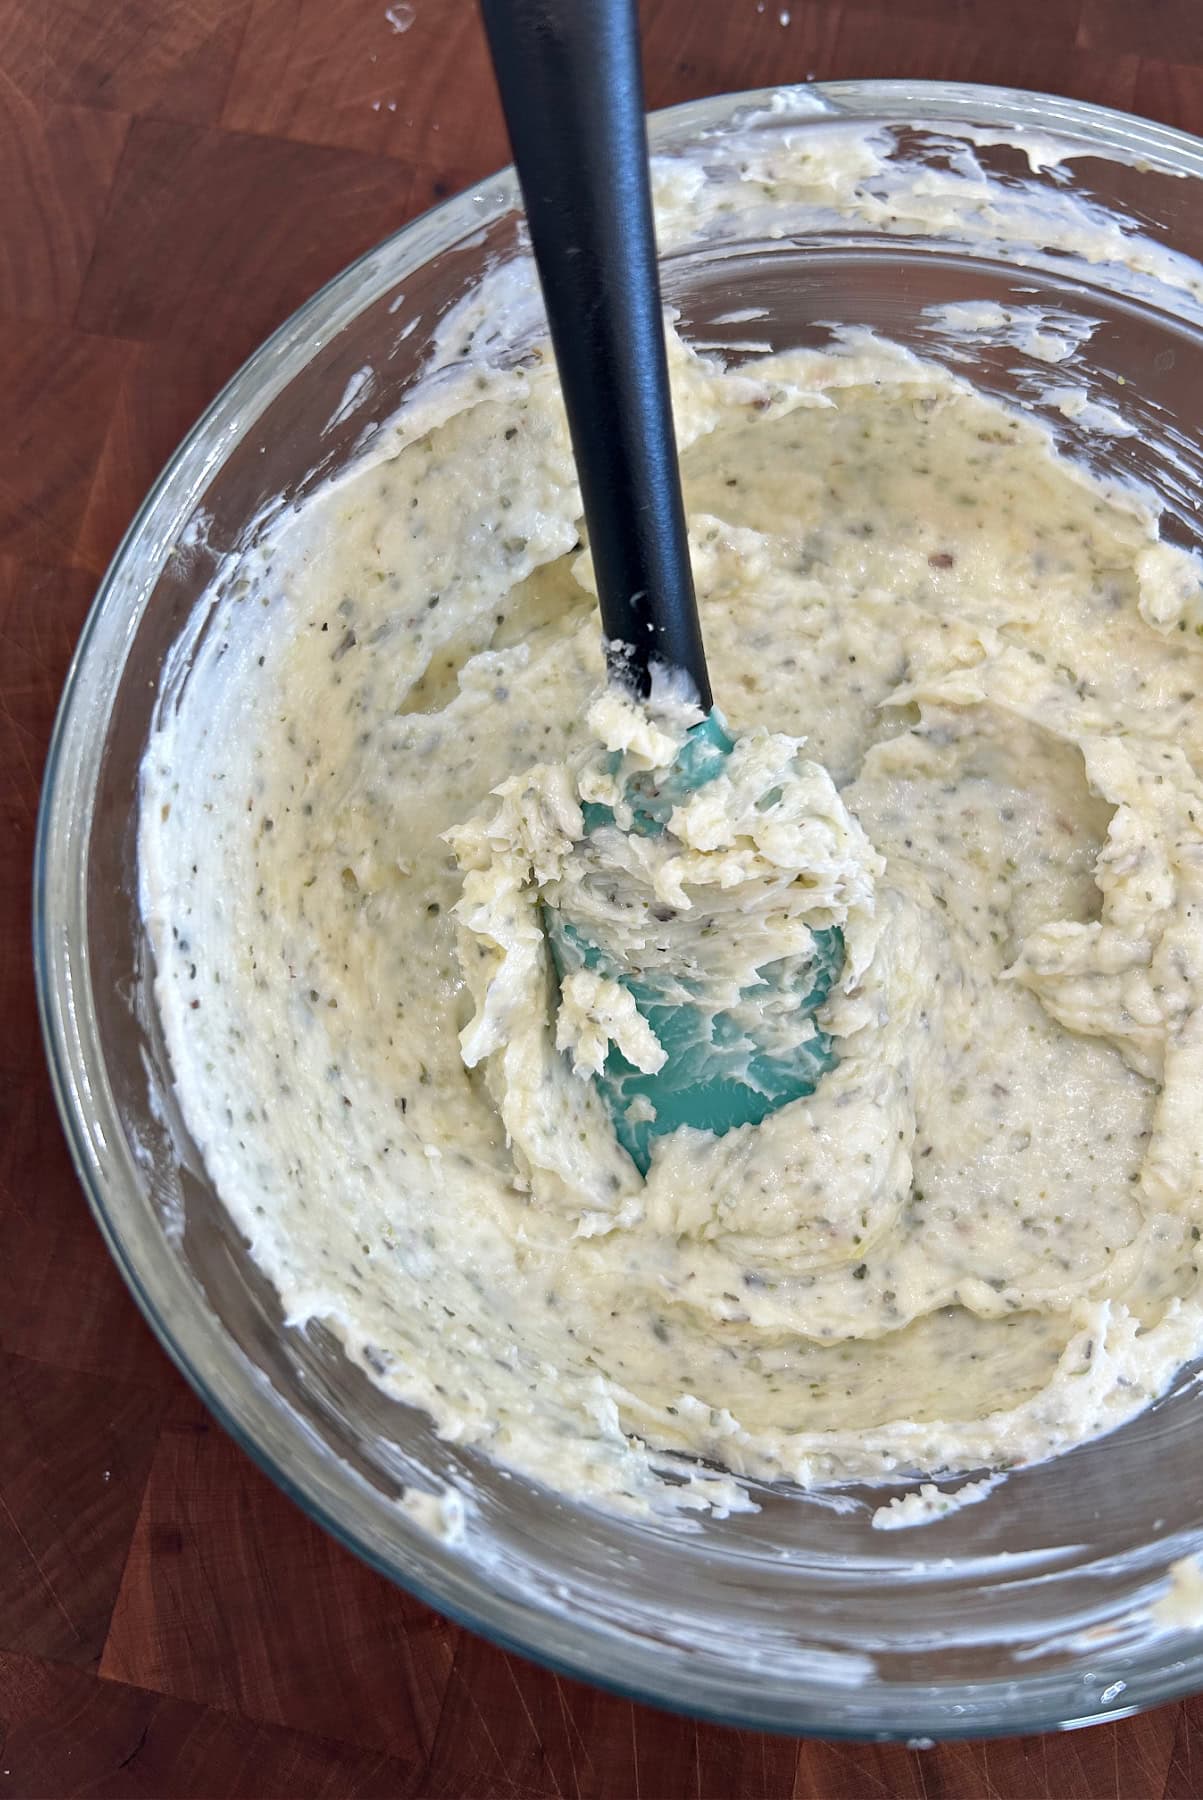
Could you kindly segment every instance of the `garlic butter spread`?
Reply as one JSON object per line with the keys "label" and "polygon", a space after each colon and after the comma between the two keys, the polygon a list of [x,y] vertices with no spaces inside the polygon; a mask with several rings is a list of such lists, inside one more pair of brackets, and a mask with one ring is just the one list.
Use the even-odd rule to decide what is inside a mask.
{"label": "garlic butter spread", "polygon": [[[612,1043],[645,1068],[658,1048],[624,989],[600,979],[556,987],[541,922],[540,891],[570,875],[584,802],[622,798],[612,770],[671,762],[677,725],[608,697],[573,464],[549,355],[478,363],[409,408],[388,444],[265,533],[225,574],[187,683],[161,718],[144,763],[140,847],[143,904],[157,961],[157,993],[181,1103],[216,1187],[297,1324],[320,1318],[385,1389],[428,1410],[441,1431],[575,1496],[634,1511],[738,1502],[731,1475],[814,1482],[1011,1464],[1047,1456],[1129,1418],[1203,1348],[1199,1279],[1203,1194],[1203,656],[1194,565],[1162,542],[1151,510],[1061,456],[1046,428],[941,367],[863,333],[733,366],[673,339],[673,378],[693,560],[716,700],[737,741],[730,770],[674,817],[672,851],[639,877],[683,930],[702,890],[735,895],[746,928],[719,941],[716,957],[838,923],[847,956],[821,1016],[836,1058],[812,1095],[720,1138],[688,1129],[656,1139],[646,1181],[621,1148],[591,1078]],[[807,902],[781,926],[783,891]]]}

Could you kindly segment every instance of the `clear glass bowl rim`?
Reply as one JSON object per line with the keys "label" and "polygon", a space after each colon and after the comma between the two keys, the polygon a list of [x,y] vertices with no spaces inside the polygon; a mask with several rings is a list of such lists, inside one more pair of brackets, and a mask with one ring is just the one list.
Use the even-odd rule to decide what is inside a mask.
{"label": "clear glass bowl rim", "polygon": [[[343,323],[425,262],[516,201],[514,172],[508,167],[424,213],[346,267],[287,319],[238,370],[177,447],[134,517],[98,589],[69,668],[47,754],[36,832],[33,884],[33,941],[38,1009],[54,1094],[76,1171],[104,1240],[143,1315],[172,1361],[237,1443],[287,1495],[351,1551],[440,1613],[541,1665],[623,1695],[731,1725],[793,1734],[858,1739],[986,1737],[1111,1721],[1203,1688],[1203,1647],[1155,1646],[1125,1666],[1124,1705],[1083,1710],[1081,1675],[1028,1673],[990,1683],[926,1685],[872,1682],[854,1705],[847,1691],[766,1688],[762,1673],[725,1686],[666,1673],[651,1642],[609,1638],[587,1624],[552,1619],[538,1605],[501,1592],[405,1516],[394,1511],[387,1541],[355,1515],[365,1484],[343,1467],[334,1479],[247,1376],[247,1363],[165,1245],[137,1245],[122,1203],[137,1172],[107,1080],[92,1008],[86,924],[86,860],[103,737],[127,638],[149,598],[164,552],[189,516],[214,466]],[[992,86],[909,80],[851,80],[719,94],[663,110],[648,119],[653,151],[779,107],[776,123],[844,117],[954,122],[1035,130],[1088,141],[1165,170],[1203,177],[1203,139],[1120,111],[1056,96]]]}

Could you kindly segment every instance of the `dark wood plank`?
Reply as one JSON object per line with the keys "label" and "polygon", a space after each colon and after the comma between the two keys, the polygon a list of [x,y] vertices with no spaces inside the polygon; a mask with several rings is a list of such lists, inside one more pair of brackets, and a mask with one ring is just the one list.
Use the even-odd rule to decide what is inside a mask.
{"label": "dark wood plank", "polygon": [[799,1750],[792,1740],[732,1730],[662,1713],[555,1675],[465,1633],[457,1652],[424,1788],[432,1800],[487,1800],[506,1791],[507,1781],[542,1794],[572,1796],[574,1800],[623,1800],[634,1795],[713,1800],[766,1800],[791,1793]]}
{"label": "dark wood plank", "polygon": [[[819,77],[894,77],[994,84],[1085,98],[1123,110],[1132,106],[1138,70],[1138,56],[1067,45],[1054,34],[1046,36],[1036,23],[1031,30],[1004,29],[988,34],[979,24],[965,24],[933,13],[926,17],[903,16],[874,6],[850,5],[841,9],[839,28],[830,62],[818,70]],[[1048,9],[1055,20],[1058,9]]]}
{"label": "dark wood plank", "polygon": [[163,339],[220,346],[229,358],[241,360],[317,286],[409,217],[410,178],[394,160],[173,122],[139,118],[130,131],[82,295],[77,324],[86,332],[130,339]]}
{"label": "dark wood plank", "polygon": [[214,119],[222,106],[244,27],[249,0],[192,0],[175,5],[157,0],[53,0],[2,0],[0,7],[0,63],[8,82],[43,105],[56,102],[200,121]]}
{"label": "dark wood plank", "polygon": [[[91,597],[92,583],[86,572],[21,561],[0,553],[0,642],[3,646],[4,705],[0,712],[0,814],[4,853],[0,860],[0,896],[5,920],[27,910],[36,803],[44,753],[67,666]],[[32,973],[27,944],[20,955],[9,931],[0,935],[0,991],[18,1001],[32,1000]],[[31,1032],[0,1038],[0,1067],[9,1079],[37,1067],[36,1023],[31,1019]],[[12,1008],[18,1016],[26,1011],[24,1004]]]}
{"label": "dark wood plank", "polygon": [[0,1800],[165,1800],[390,1800],[406,1800],[413,1792],[407,1769],[390,1758],[306,1733],[268,1726],[96,1677],[78,1670],[0,1653]]}
{"label": "dark wood plank", "polygon": [[[739,0],[739,29],[726,32],[715,31],[715,14],[711,7],[683,8],[679,0],[646,0],[641,12],[644,28],[645,85],[650,109],[705,95],[804,80],[832,67],[842,7],[806,0],[795,6],[784,0]],[[783,11],[790,23],[781,25]]]}
{"label": "dark wood plank", "polygon": [[283,1499],[190,1395],[174,1409],[159,1439],[101,1667],[107,1677],[228,1710],[261,1722],[312,1731],[383,1751],[417,1773],[423,1768],[437,1728],[458,1631],[367,1569]]}
{"label": "dark wood plank", "polygon": [[99,1663],[138,1514],[140,1498],[158,1435],[160,1402],[141,1384],[49,1368],[25,1359],[0,1353],[0,1590],[0,1647],[94,1669]]}
{"label": "dark wood plank", "polygon": [[1073,44],[1080,31],[1083,0],[1056,0],[1050,5],[1047,0],[1008,0],[1004,14],[996,0],[890,0],[890,4],[879,7],[881,13],[895,19],[904,18],[932,23],[949,30],[971,29],[989,45],[998,43],[1004,23],[1006,32],[1032,34],[1047,43]]}
{"label": "dark wood plank", "polygon": [[1196,1697],[1185,1701],[1177,1711],[1176,1727],[1171,1752],[1170,1763],[1162,1794],[1162,1800],[1197,1800],[1203,1789],[1203,1699]]}
{"label": "dark wood plank", "polygon": [[301,142],[352,148],[457,173],[457,185],[491,172],[509,159],[501,114],[492,88],[485,47],[474,6],[458,0],[388,0],[254,0],[222,120],[228,127]]}
{"label": "dark wood plank", "polygon": [[[998,1796],[998,1800],[1128,1800],[1146,1796],[1161,1800],[1167,1776],[1179,1709],[1171,1706],[1130,1721],[1077,1732],[976,1743],[943,1744],[915,1754],[921,1768],[923,1800],[951,1800],[960,1795]],[[832,1789],[832,1800],[853,1800],[858,1793],[850,1770],[845,1789]],[[822,1775],[827,1749],[811,1762],[817,1780],[816,1799],[822,1792]]]}
{"label": "dark wood plank", "polygon": [[1169,125],[1193,132],[1203,131],[1203,74],[1198,66],[1151,57],[1141,60],[1133,101],[1134,109],[1144,115]]}
{"label": "dark wood plank", "polygon": [[980,1794],[1001,1800],[1115,1800],[1162,1795],[1171,1766],[1180,1709],[1165,1707],[1136,1720],[1071,1734],[1018,1738],[992,1744],[944,1744],[917,1751],[895,1745],[802,1742],[672,1717],[550,1674],[467,1635],[456,1656],[427,1779],[428,1792],[445,1800],[483,1800],[502,1791],[507,1777],[544,1792],[598,1800],[626,1800],[637,1793],[672,1800],[767,1800],[789,1794],[800,1800],[860,1800],[874,1794],[896,1800],[954,1800]]}
{"label": "dark wood plank", "polygon": [[1110,53],[1162,54],[1187,63],[1203,63],[1203,9],[1193,0],[1146,0],[1139,6],[1132,5],[1130,0],[1083,0],[1077,41],[1084,47]]}
{"label": "dark wood plank", "polygon": [[0,390],[4,395],[7,429],[0,440],[0,547],[10,556],[42,565],[73,564],[81,517],[91,487],[110,410],[129,357],[130,345],[114,338],[93,336],[58,325],[0,317]]}
{"label": "dark wood plank", "polygon": [[13,84],[0,82],[0,168],[5,178],[5,229],[0,235],[0,314],[27,320],[68,322],[74,313],[117,162],[129,128],[129,114],[55,103],[43,109]]}
{"label": "dark wood plank", "polygon": [[230,342],[222,335],[182,339],[173,334],[134,345],[109,410],[104,439],[81,520],[75,558],[97,578],[103,574],[139,504],[186,433],[244,359],[246,347],[242,334]]}

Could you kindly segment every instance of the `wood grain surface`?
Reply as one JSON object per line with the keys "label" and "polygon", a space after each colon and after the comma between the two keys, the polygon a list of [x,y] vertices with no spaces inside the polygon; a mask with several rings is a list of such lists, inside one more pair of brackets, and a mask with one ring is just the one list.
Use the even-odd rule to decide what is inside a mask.
{"label": "wood grain surface", "polygon": [[[0,0],[0,818],[0,1795],[19,1797],[409,1796],[514,1800],[728,1800],[986,1797],[990,1800],[1190,1800],[1203,1793],[1203,1700],[1077,1734],[919,1750],[783,1740],[676,1719],[552,1676],[451,1625],[361,1566],[286,1501],[208,1418],[151,1338],[107,1257],[67,1161],[38,1042],[29,947],[29,874],[40,772],[60,685],[94,586],[150,480],[205,402],[272,326],[343,264],[414,214],[506,160],[503,132],[471,0]],[[647,84],[653,107],[724,89],[831,76],[923,76],[1014,84],[1085,97],[1203,131],[1203,0],[645,0]]]}

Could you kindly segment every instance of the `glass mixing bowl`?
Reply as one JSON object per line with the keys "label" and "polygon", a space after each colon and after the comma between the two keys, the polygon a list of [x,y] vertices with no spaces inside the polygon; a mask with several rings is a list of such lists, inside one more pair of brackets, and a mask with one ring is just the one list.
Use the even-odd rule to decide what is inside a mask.
{"label": "glass mixing bowl", "polygon": [[[163,1345],[230,1431],[291,1496],[361,1556],[440,1610],[551,1666],[651,1700],[740,1724],[827,1735],[928,1737],[1026,1731],[1114,1716],[1203,1686],[1203,1635],[1156,1626],[1148,1613],[1173,1560],[1203,1546],[1203,1443],[1191,1371],[1162,1402],[1108,1438],[1010,1476],[988,1499],[921,1530],[883,1536],[869,1525],[881,1488],[811,1498],[779,1489],[759,1493],[759,1512],[681,1529],[603,1515],[546,1491],[434,1435],[426,1419],[379,1393],[323,1330],[290,1328],[218,1199],[180,1117],[153,1005],[149,949],[136,901],[138,768],[162,694],[186,678],[197,600],[274,496],[293,501],[342,464],[399,405],[422,369],[434,322],[492,266],[522,251],[515,183],[507,171],[426,215],[348,269],[297,313],[243,368],[184,442],[143,506],[101,588],[70,673],[48,762],[37,849],[35,932],[41,1011],[58,1102],[84,1187],[112,1253]],[[1044,410],[1071,446],[1157,488],[1169,503],[1168,534],[1192,544],[1203,398],[1199,295],[1191,274],[1120,291],[1105,257],[1011,234],[1001,245],[912,233],[886,206],[878,222],[821,218],[794,233],[748,236],[735,218],[718,244],[668,246],[664,279],[687,336],[749,356],[748,335],[780,347],[823,340],[826,320],[872,327],[929,355],[969,358],[978,384]],[[877,120],[932,193],[965,168],[966,133],[1005,213],[1043,192],[1084,198],[1099,219],[1190,259],[1203,255],[1203,144],[1176,131],[1069,101],[983,88],[871,81],[705,100],[652,120],[657,152],[715,144],[734,127],[766,146],[773,132],[820,133]],[[987,331],[955,340],[934,327],[931,307],[984,300],[1096,321],[1072,375],[1096,404],[1118,403],[1136,430],[1102,437],[1057,398],[1049,364]],[[458,1542],[429,1533],[399,1497],[469,1484],[477,1497]],[[1047,134],[1073,141],[1066,163]]]}

